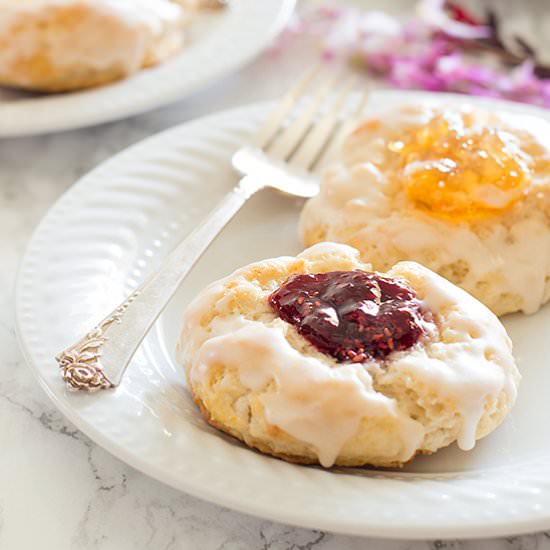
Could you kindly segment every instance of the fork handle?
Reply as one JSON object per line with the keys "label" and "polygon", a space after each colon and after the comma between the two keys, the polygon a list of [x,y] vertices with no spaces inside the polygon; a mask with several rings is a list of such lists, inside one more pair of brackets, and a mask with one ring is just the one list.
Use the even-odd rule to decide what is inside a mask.
{"label": "fork handle", "polygon": [[210,213],[173,251],[166,259],[160,269],[153,274],[120,305],[81,339],[61,353],[56,358],[68,389],[72,391],[81,390],[93,391],[119,386],[126,369],[145,336],[166,306],[185,277],[220,232],[252,195],[264,187],[258,180],[246,175],[220,202]]}

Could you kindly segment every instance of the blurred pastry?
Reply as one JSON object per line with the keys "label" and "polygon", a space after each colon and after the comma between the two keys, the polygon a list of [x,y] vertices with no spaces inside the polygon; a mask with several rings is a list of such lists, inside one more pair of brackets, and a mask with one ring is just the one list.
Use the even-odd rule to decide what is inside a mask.
{"label": "blurred pastry", "polygon": [[193,10],[193,2],[180,0],[177,4],[169,0],[19,0],[0,0],[0,85],[35,91],[56,92],[69,91],[101,85],[127,77],[141,68],[157,64],[178,53],[184,45],[184,28]]}

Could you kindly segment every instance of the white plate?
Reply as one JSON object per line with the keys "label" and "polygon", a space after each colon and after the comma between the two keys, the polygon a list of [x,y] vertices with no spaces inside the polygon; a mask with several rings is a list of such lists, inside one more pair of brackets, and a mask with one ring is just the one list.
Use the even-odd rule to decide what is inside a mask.
{"label": "white plate", "polygon": [[[66,392],[52,357],[101,318],[164,257],[236,180],[229,163],[231,153],[254,129],[266,106],[253,106],[208,117],[160,134],[125,151],[87,175],[58,201],[35,232],[22,264],[17,287],[17,318],[19,335],[26,358],[54,403],[75,425],[110,452],[145,473],[189,493],[241,511],[292,524],[352,534],[408,538],[473,537],[516,534],[550,527],[550,429],[545,420],[550,417],[550,374],[546,358],[550,356],[550,306],[531,317],[519,315],[506,319],[524,378],[516,408],[505,424],[468,454],[453,446],[429,457],[421,457],[401,472],[385,472],[360,469],[333,471],[293,465],[254,452],[205,424],[186,391],[183,372],[174,360],[173,352],[182,309],[191,297],[207,283],[252,260],[300,251],[295,229],[300,203],[267,191],[252,200],[213,245],[176,296],[139,353],[119,389],[90,396]],[[372,96],[371,109],[406,101],[465,101],[460,97],[414,93],[386,92]],[[547,112],[495,102],[506,110],[526,111],[548,118]]]}
{"label": "white plate", "polygon": [[231,7],[217,12],[202,11],[192,22],[189,31],[189,45],[175,58],[154,68],[143,70],[130,78],[99,88],[66,94],[44,95],[20,93],[0,88],[0,137],[8,137],[37,134],[71,129],[93,125],[134,115],[168,104],[194,92],[217,79],[230,73],[250,60],[267,46],[286,23],[293,11],[295,0],[231,0]]}

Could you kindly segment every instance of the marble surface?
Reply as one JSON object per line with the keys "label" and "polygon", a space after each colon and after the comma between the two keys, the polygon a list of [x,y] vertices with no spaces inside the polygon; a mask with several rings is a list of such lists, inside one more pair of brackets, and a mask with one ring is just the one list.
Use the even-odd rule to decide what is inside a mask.
{"label": "marble surface", "polygon": [[164,128],[216,110],[278,96],[301,70],[303,59],[270,55],[265,56],[233,76],[176,105],[124,121],[57,135],[0,141],[0,327],[0,550],[52,549],[137,550],[208,549],[317,550],[364,549],[389,550],[474,550],[550,550],[550,532],[512,538],[478,541],[399,542],[363,539],[295,528],[250,517],[199,500],[173,490],[135,471],[108,454],[69,424],[54,408],[33,378],[21,357],[14,332],[12,289],[19,260],[32,230],[49,207],[77,178],[100,162],[129,145]]}

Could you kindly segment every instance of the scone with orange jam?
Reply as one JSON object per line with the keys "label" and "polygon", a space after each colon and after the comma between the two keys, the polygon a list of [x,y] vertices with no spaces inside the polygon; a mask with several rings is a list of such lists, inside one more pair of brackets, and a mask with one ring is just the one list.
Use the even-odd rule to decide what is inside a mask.
{"label": "scone with orange jam", "polygon": [[178,5],[170,0],[0,0],[0,85],[30,90],[50,92],[70,91],[104,84],[129,76],[141,68],[157,64],[179,52],[183,46],[184,37],[183,30],[193,10],[195,0],[180,0]]}
{"label": "scone with orange jam", "polygon": [[309,201],[303,209],[300,226],[303,240],[308,245],[327,240],[346,243],[359,249],[364,260],[372,263],[374,269],[385,270],[398,261],[414,260],[428,267],[468,291],[499,315],[517,311],[532,313],[550,298],[550,173],[549,150],[550,123],[534,117],[497,114],[467,108],[455,111],[432,108],[406,107],[387,115],[381,115],[366,121],[344,142],[339,160],[325,174],[319,195]]}
{"label": "scone with orange jam", "polygon": [[492,312],[464,291],[416,262],[400,262],[385,273],[373,272],[370,265],[361,262],[357,250],[342,244],[320,243],[293,257],[282,257],[254,263],[207,287],[186,309],[177,353],[187,372],[188,387],[209,423],[263,452],[297,463],[319,463],[327,468],[333,465],[401,466],[419,453],[431,453],[456,441],[466,451],[499,425],[514,404],[519,377],[506,331]]}

